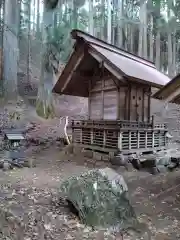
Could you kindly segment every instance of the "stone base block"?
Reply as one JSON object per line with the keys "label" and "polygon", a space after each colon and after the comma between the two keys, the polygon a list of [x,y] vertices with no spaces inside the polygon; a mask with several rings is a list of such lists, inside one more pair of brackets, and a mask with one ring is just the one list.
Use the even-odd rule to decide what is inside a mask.
{"label": "stone base block", "polygon": [[106,162],[107,161],[109,161],[109,155],[103,154],[102,155],[102,160]]}
{"label": "stone base block", "polygon": [[101,161],[102,159],[102,154],[98,152],[93,152],[93,158],[98,161]]}
{"label": "stone base block", "polygon": [[83,156],[89,158],[93,158],[93,152],[90,150],[83,150]]}
{"label": "stone base block", "polygon": [[81,146],[75,145],[77,146],[73,146],[73,154],[78,155],[82,153],[83,149]]}

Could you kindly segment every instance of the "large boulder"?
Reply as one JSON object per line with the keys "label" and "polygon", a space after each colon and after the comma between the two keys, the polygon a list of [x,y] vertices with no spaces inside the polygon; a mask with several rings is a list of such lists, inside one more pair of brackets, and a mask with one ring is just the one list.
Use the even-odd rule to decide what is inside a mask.
{"label": "large boulder", "polygon": [[103,169],[96,170],[91,170],[86,172],[79,176],[74,176],[63,182],[61,186],[61,191],[65,196],[68,201],[72,204],[77,211],[80,218],[83,223],[90,226],[94,228],[99,227],[111,227],[116,229],[123,230],[130,228],[137,223],[135,212],[128,199],[128,188],[122,176],[118,174],[110,168],[105,168]]}

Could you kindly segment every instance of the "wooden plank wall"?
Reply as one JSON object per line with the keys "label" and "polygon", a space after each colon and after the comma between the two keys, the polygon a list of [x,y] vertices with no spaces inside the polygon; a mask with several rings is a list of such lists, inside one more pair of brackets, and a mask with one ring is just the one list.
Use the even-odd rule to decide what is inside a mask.
{"label": "wooden plank wall", "polygon": [[106,78],[101,80],[97,80],[95,84],[94,84],[92,88],[90,86],[89,103],[89,118],[93,120],[93,119],[116,120],[117,118],[117,88],[114,82],[111,78]]}
{"label": "wooden plank wall", "polygon": [[103,119],[109,119],[116,120],[117,118],[117,90],[112,90],[110,91],[105,91],[104,94],[104,110]]}
{"label": "wooden plank wall", "polygon": [[101,119],[104,120],[114,120],[118,119],[122,120],[139,121],[145,121],[145,122],[150,120],[150,97],[149,93],[150,89],[148,86],[140,85],[121,86],[117,87],[115,83],[111,77],[106,78],[97,80],[94,84],[91,83],[89,89],[89,118],[93,120]]}
{"label": "wooden plank wall", "polygon": [[118,93],[119,95],[119,99],[118,97],[119,103],[118,105],[119,111],[118,110],[119,119],[124,120],[128,117],[125,116],[128,116],[128,111],[127,111],[128,109],[126,105],[127,102],[128,104],[127,98],[128,100],[127,91],[128,90],[127,87],[121,86],[119,89]]}
{"label": "wooden plank wall", "polygon": [[101,92],[96,92],[98,93],[93,93],[91,94],[90,105],[91,103],[90,112],[90,119],[94,119],[94,120],[98,119],[102,119],[102,96]]}
{"label": "wooden plank wall", "polygon": [[128,90],[129,94],[125,94],[130,97],[129,98],[127,101],[128,102],[126,105],[128,109],[127,110],[127,115],[129,115],[127,119],[126,117],[127,120],[136,121],[144,121],[146,122],[150,120],[150,104],[151,104],[149,91],[150,91],[149,87],[148,86],[146,87],[139,85],[132,85],[130,89],[129,87]]}

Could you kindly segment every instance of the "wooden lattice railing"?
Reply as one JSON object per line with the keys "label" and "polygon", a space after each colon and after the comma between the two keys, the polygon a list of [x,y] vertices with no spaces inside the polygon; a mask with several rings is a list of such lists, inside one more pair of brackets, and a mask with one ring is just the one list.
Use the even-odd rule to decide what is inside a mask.
{"label": "wooden lattice railing", "polygon": [[121,129],[119,128],[126,129],[131,129],[135,128],[142,129],[167,129],[167,124],[163,123],[164,124],[153,124],[153,122],[135,122],[131,121],[111,120],[72,120],[71,125],[72,128],[88,128],[113,129]]}
{"label": "wooden lattice railing", "polygon": [[161,124],[155,125],[148,123],[143,123],[143,124],[131,122],[128,123],[124,121],[97,121],[83,120],[77,121],[79,120],[74,120],[71,125],[72,129],[72,133],[73,143],[78,143],[83,145],[105,149],[117,149],[126,151],[127,150],[159,148],[166,146],[166,136],[167,128],[166,124]]}

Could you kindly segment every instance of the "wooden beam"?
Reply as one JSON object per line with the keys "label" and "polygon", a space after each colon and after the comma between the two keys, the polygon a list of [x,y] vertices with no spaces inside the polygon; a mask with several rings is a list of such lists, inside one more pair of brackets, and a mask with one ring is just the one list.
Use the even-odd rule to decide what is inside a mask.
{"label": "wooden beam", "polygon": [[119,80],[124,83],[126,83],[126,81],[123,77],[123,75],[122,77],[123,73],[121,74],[118,72],[121,70],[118,71],[115,66],[114,68],[112,62],[111,64],[107,63],[105,58],[104,56],[104,60],[101,56],[99,56],[100,54],[95,53],[93,50],[89,49],[89,53],[91,54],[93,58],[97,60],[99,62],[105,61],[104,62],[104,67],[110,72]]}
{"label": "wooden beam", "polygon": [[118,89],[114,86],[108,87],[109,86],[105,87],[102,89],[98,88],[100,89],[93,89],[89,91],[92,93],[97,93],[103,91],[101,90],[106,91],[116,90]]}
{"label": "wooden beam", "polygon": [[73,75],[74,71],[76,71],[77,68],[82,60],[84,56],[84,53],[82,53],[73,67],[66,80],[63,86],[61,91],[63,92],[67,86],[71,79]]}
{"label": "wooden beam", "polygon": [[175,99],[179,94],[180,96],[180,88],[176,88],[176,90],[167,97],[163,99],[167,102],[170,102],[174,100],[172,99]]}

